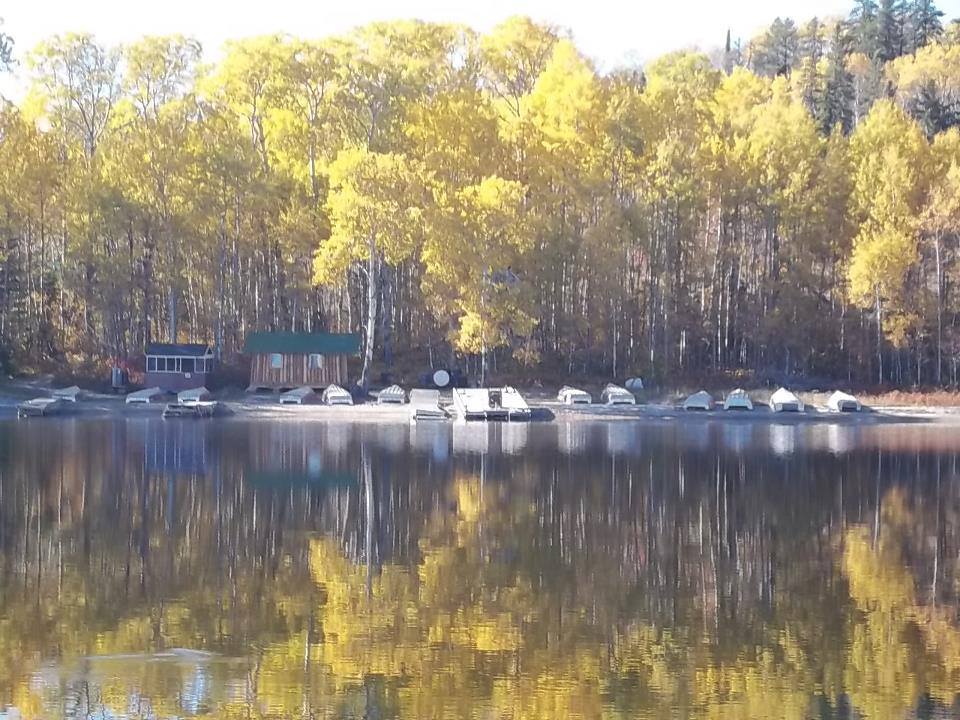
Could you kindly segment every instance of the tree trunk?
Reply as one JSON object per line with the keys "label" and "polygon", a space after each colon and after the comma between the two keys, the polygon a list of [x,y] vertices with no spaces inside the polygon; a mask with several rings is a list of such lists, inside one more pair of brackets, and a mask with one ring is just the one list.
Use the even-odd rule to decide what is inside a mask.
{"label": "tree trunk", "polygon": [[940,236],[938,232],[935,237],[935,243],[937,302],[937,352],[936,375],[936,382],[939,387],[942,383],[942,312],[943,308],[942,295],[942,289],[943,279],[941,261]]}
{"label": "tree trunk", "polygon": [[375,238],[371,235],[369,242],[369,255],[367,271],[367,314],[365,328],[365,345],[362,371],[359,386],[364,393],[369,389],[371,368],[373,359],[379,292],[378,254],[376,249]]}

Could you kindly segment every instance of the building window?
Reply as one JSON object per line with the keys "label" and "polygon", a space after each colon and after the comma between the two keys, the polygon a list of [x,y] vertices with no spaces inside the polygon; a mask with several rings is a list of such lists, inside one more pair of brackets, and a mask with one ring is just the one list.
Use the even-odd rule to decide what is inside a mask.
{"label": "building window", "polygon": [[181,372],[186,373],[193,373],[195,370],[195,362],[193,358],[183,358],[180,360],[181,368]]}
{"label": "building window", "polygon": [[282,354],[278,353],[272,353],[270,356],[270,365],[271,369],[281,369],[283,366],[283,359]]}
{"label": "building window", "polygon": [[323,367],[322,355],[318,353],[314,353],[309,355],[309,369],[313,370],[322,369]]}
{"label": "building window", "polygon": [[206,360],[203,358],[196,358],[195,361],[195,373],[203,373],[207,372],[206,364]]}
{"label": "building window", "polygon": [[157,368],[157,358],[153,356],[149,356],[147,359],[147,372],[156,372]]}

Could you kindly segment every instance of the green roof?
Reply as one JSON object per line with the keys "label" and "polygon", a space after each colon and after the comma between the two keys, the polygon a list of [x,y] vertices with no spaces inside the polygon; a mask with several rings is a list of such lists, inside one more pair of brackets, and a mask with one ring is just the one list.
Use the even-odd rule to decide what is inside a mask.
{"label": "green roof", "polygon": [[336,354],[353,355],[360,353],[360,336],[356,334],[279,332],[255,332],[247,335],[244,348],[245,352],[251,354],[276,353],[289,354],[305,354],[314,353],[332,355]]}

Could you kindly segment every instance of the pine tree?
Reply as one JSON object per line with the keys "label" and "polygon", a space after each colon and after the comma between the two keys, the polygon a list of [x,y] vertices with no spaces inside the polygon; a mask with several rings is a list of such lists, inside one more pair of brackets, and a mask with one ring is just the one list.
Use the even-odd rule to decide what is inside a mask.
{"label": "pine tree", "polygon": [[876,54],[872,56],[881,62],[888,62],[904,54],[904,27],[906,15],[906,9],[904,0],[881,0],[877,16],[877,41]]}
{"label": "pine tree", "polygon": [[878,47],[878,6],[876,0],[855,0],[855,5],[849,16],[848,22],[852,41],[852,50],[863,54],[870,58],[876,57]]}
{"label": "pine tree", "polygon": [[854,95],[853,80],[846,66],[850,42],[842,23],[836,23],[827,58],[827,69],[824,87],[824,94],[822,106],[822,113],[818,118],[823,132],[828,135],[838,124],[845,134],[852,130],[853,122],[852,104]]}
{"label": "pine tree", "polygon": [[909,41],[907,47],[907,52],[915,52],[943,34],[943,28],[941,19],[945,14],[937,8],[933,0],[914,0],[909,7],[907,18]]}

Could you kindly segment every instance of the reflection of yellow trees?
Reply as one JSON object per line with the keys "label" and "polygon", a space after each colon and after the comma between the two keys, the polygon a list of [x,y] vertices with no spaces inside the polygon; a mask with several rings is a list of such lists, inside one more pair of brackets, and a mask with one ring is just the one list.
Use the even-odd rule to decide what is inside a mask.
{"label": "reflection of yellow trees", "polygon": [[945,704],[952,704],[960,679],[960,633],[940,610],[920,604],[905,554],[915,520],[901,493],[892,491],[884,500],[880,537],[874,542],[866,527],[853,527],[847,531],[844,542],[843,567],[860,616],[850,629],[849,654],[844,680],[854,704],[869,717],[904,717],[924,691]]}

